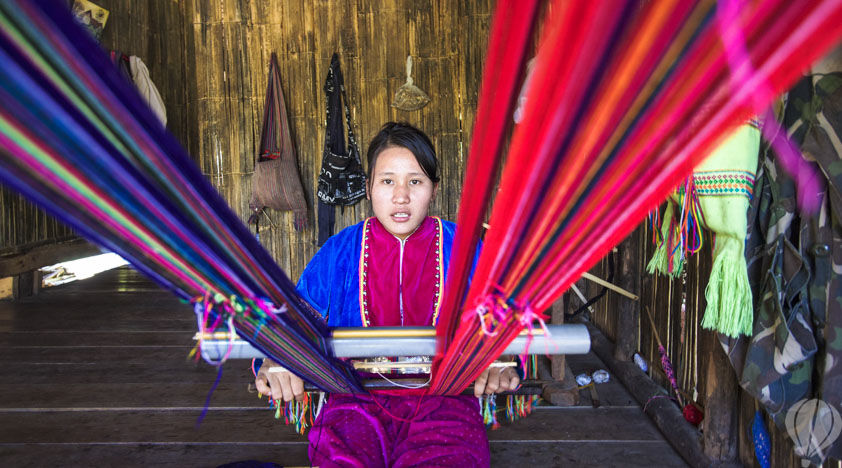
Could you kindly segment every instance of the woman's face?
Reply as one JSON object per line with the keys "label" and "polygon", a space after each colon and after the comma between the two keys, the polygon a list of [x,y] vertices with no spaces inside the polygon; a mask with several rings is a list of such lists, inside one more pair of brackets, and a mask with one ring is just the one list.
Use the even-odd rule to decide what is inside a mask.
{"label": "woman's face", "polygon": [[377,156],[368,189],[367,197],[371,202],[375,216],[388,231],[400,239],[404,239],[414,232],[428,214],[429,206],[434,197],[436,186],[424,172],[411,151],[403,147],[388,147]]}

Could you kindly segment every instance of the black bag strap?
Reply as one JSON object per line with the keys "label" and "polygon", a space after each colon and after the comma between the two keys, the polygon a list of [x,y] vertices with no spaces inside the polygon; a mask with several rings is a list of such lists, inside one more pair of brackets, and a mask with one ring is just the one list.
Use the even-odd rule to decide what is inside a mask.
{"label": "black bag strap", "polygon": [[333,153],[339,155],[344,155],[345,151],[345,144],[340,114],[342,105],[340,90],[338,89],[342,80],[342,75],[339,65],[338,56],[335,52],[332,57],[324,87],[326,95],[326,131],[324,147],[324,154]]}
{"label": "black bag strap", "polygon": [[342,103],[344,108],[345,118],[347,129],[348,144],[347,145],[348,153],[352,154],[358,166],[361,168],[360,153],[358,145],[354,134],[350,111],[348,104],[348,100],[344,84],[344,80],[340,67],[339,69],[338,60],[336,69],[339,88],[341,92]]}

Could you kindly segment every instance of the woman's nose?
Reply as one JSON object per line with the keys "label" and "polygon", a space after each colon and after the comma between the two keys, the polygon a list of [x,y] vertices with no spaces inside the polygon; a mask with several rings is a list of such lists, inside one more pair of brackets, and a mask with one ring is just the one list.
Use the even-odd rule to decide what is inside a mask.
{"label": "woman's nose", "polygon": [[398,203],[409,203],[409,188],[404,184],[399,183],[395,185],[393,192],[393,202]]}

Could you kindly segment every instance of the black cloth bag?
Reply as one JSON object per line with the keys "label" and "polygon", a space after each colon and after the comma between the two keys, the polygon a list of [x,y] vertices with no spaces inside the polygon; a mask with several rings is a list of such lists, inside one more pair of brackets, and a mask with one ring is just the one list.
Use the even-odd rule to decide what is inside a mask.
{"label": "black cloth bag", "polygon": [[[360,160],[360,151],[354,135],[338,54],[333,53],[324,88],[327,99],[326,119],[327,123],[322,163],[318,181],[319,215],[319,234],[318,245],[321,246],[333,234],[335,215],[332,205],[348,206],[355,204],[365,196],[366,176]],[[341,113],[344,108],[348,142],[346,148],[345,135]]]}

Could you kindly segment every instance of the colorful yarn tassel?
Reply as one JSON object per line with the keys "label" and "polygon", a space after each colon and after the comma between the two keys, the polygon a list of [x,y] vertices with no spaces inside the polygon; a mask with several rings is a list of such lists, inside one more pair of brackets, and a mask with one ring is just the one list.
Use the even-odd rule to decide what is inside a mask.
{"label": "colorful yarn tassel", "polygon": [[[651,222],[656,249],[647,267],[649,274],[660,273],[676,279],[683,271],[685,261],[689,256],[701,250],[703,243],[702,227],[705,223],[698,194],[693,176],[687,178],[676,193],[667,201],[662,224],[658,226]],[[675,214],[676,207],[672,200],[680,200],[681,206],[678,215]],[[650,221],[660,221],[660,216],[650,216]]]}
{"label": "colorful yarn tassel", "polygon": [[[536,395],[506,395],[506,421],[513,422],[517,420],[522,419],[531,414],[534,405],[536,405],[541,396]],[[520,380],[527,379],[537,379],[537,355],[530,355],[527,360],[524,356],[520,356],[523,372]]]}
{"label": "colorful yarn tassel", "polygon": [[718,236],[715,241],[714,254],[714,261],[705,294],[707,302],[707,308],[702,321],[702,328],[716,330],[731,337],[736,337],[743,334],[751,337],[753,324],[752,307],[752,295],[749,283],[746,263],[744,259],[744,241],[728,236]]}
{"label": "colorful yarn tassel", "polygon": [[540,397],[536,395],[506,395],[506,419],[509,423],[524,418],[531,414],[533,407],[537,402]]}
{"label": "colorful yarn tassel", "polygon": [[659,273],[675,278],[681,273],[684,265],[684,250],[680,248],[682,244],[681,237],[678,227],[673,215],[674,209],[674,205],[668,200],[667,205],[664,212],[662,225],[659,229],[658,237],[659,241],[651,259],[647,266],[647,270],[650,274]]}
{"label": "colorful yarn tassel", "polygon": [[283,408],[283,417],[285,425],[289,426],[292,425],[296,432],[302,435],[306,433],[307,429],[312,426],[317,415],[317,405],[313,405],[313,400],[309,392],[305,392],[303,401],[293,401],[284,403],[281,399],[276,400],[270,399],[270,406],[274,411],[274,415],[275,419],[281,419],[282,410]]}
{"label": "colorful yarn tassel", "polygon": [[702,228],[704,224],[704,217],[698,192],[695,181],[695,177],[688,177],[679,191],[679,198],[682,202],[682,206],[681,213],[679,217],[679,230],[681,238],[681,244],[686,255],[689,256],[698,252],[703,247],[703,241]]}
{"label": "colorful yarn tassel", "polygon": [[496,402],[496,395],[492,394],[493,395],[487,395],[480,397],[481,412],[483,419],[483,421],[487,428],[496,429],[500,427],[499,423],[496,416],[497,407]]}

